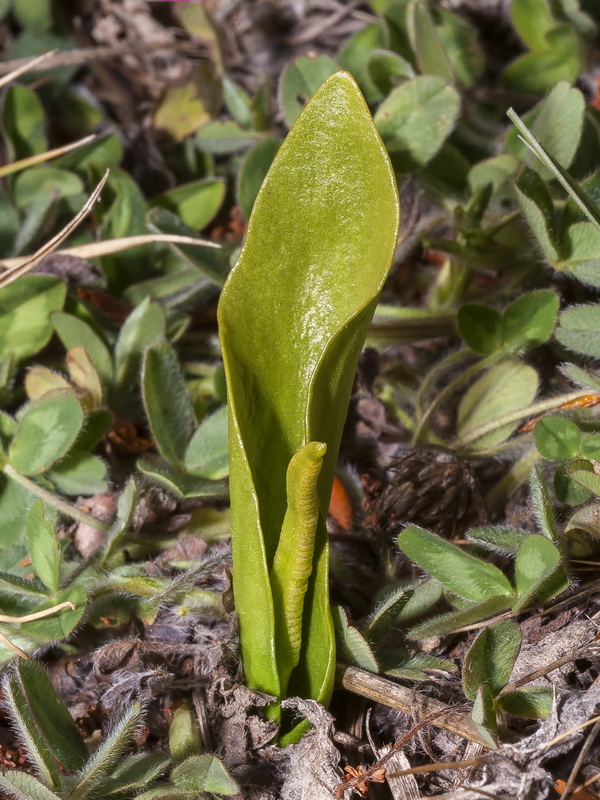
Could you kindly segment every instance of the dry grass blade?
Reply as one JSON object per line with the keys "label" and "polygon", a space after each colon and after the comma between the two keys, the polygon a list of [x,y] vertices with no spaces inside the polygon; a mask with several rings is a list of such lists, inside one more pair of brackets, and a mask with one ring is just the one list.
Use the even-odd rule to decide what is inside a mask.
{"label": "dry grass blade", "polygon": [[44,258],[58,248],[59,245],[69,236],[92,209],[95,203],[98,199],[109,175],[109,169],[107,171],[82,208],[72,220],[55,236],[47,243],[15,269],[4,273],[0,278],[0,288],[9,284],[25,274],[35,266]]}
{"label": "dry grass blade", "polygon": [[4,87],[23,74],[46,62],[58,53],[58,50],[53,50],[34,58],[30,58],[20,59],[15,62],[8,62],[0,68],[0,74],[8,71],[0,80],[0,88]]}
{"label": "dry grass blade", "polygon": [[[146,234],[90,243],[62,250],[61,254],[87,259],[105,256],[143,245],[152,244],[200,245],[219,249],[220,245],[212,241],[191,237],[172,234]],[[5,269],[9,275],[27,262],[30,257],[20,257],[0,260],[0,269]]]}
{"label": "dry grass blade", "polygon": [[93,47],[61,52],[55,50],[47,53],[35,59],[26,58],[16,59],[0,65],[0,75],[5,75],[0,80],[0,87],[22,74],[37,66],[41,66],[45,70],[51,70],[65,66],[76,66],[126,55],[150,53],[157,50],[167,50],[185,53],[191,55],[198,56],[198,46],[187,43],[175,44],[153,41],[155,42],[126,43],[113,46],[101,47]]}
{"label": "dry grass blade", "polygon": [[5,623],[24,623],[38,620],[50,616],[56,612],[68,607],[72,610],[76,610],[77,606],[72,601],[65,601],[44,610],[21,616],[13,616],[0,614],[0,622]]}
{"label": "dry grass blade", "polygon": [[96,134],[92,134],[75,142],[20,160],[4,166],[0,168],[0,178],[7,176],[24,169],[50,160],[65,154],[82,146],[92,141],[97,138]]}
{"label": "dry grass blade", "polygon": [[415,767],[395,773],[391,773],[388,777],[399,777],[409,775],[423,774],[445,770],[458,770],[481,765],[489,762],[489,754],[476,757],[460,761],[448,762],[440,762],[435,764],[423,765]]}
{"label": "dry grass blade", "polygon": [[[357,768],[345,767],[346,777],[343,783],[338,784],[334,789],[337,799],[341,800],[347,790],[357,789],[363,795],[367,789],[369,782],[382,782],[385,778],[385,765],[395,753],[403,747],[421,729],[427,725],[438,723],[443,716],[454,713],[459,710],[465,710],[463,706],[453,707],[445,706],[421,719],[405,734],[395,742],[391,749],[380,759],[370,767],[366,768],[362,764]],[[412,771],[407,771],[408,775]]]}
{"label": "dry grass blade", "polygon": [[544,743],[541,748],[540,752],[544,751],[566,739],[573,734],[599,721],[600,721],[600,716],[595,716],[587,721],[564,732],[548,742]]}
{"label": "dry grass blade", "polygon": [[560,796],[560,800],[564,800],[569,794],[581,767],[595,740],[600,730],[600,719],[593,727],[579,753],[575,763]]}
{"label": "dry grass blade", "polygon": [[585,781],[577,786],[571,791],[573,796],[580,792],[584,792],[587,788],[595,783],[600,780],[600,772],[597,772]]}
{"label": "dry grass blade", "polygon": [[582,647],[562,657],[539,669],[527,674],[521,678],[505,686],[499,696],[505,695],[529,683],[547,675],[554,670],[571,662],[578,658],[582,657],[592,643],[591,642]]}
{"label": "dry grass blade", "polygon": [[[77,606],[70,601],[65,601],[47,609],[27,615],[17,617],[13,616],[0,614],[0,622],[7,623],[14,623],[18,624],[38,620],[47,617],[65,608],[69,608],[76,611]],[[20,657],[27,660],[29,657],[23,650],[16,645],[12,643],[8,637],[0,632],[0,641]]]}

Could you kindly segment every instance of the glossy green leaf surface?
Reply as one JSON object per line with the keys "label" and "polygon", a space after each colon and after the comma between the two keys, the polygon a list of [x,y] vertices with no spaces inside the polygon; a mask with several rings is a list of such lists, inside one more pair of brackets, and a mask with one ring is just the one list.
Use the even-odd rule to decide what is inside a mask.
{"label": "glossy green leaf surface", "polygon": [[332,685],[334,659],[333,635],[327,588],[327,546],[324,521],[355,366],[395,248],[399,213],[395,184],[389,161],[365,103],[350,75],[340,72],[327,81],[304,110],[276,156],[255,203],[243,251],[224,288],[219,308],[220,332],[227,378],[230,415],[230,482],[232,509],[234,593],[240,622],[244,664],[249,685],[280,696],[275,647],[275,621],[269,576],[286,510],[286,472],[292,456],[311,440],[328,444],[317,490],[320,507],[312,572],[304,604],[303,634],[299,665],[290,678],[294,692],[327,701]]}

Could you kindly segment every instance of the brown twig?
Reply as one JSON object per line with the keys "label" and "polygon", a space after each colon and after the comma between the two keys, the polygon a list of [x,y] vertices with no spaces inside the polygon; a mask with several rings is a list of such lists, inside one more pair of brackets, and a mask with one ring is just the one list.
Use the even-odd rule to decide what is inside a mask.
{"label": "brown twig", "polygon": [[483,739],[475,724],[464,712],[469,708],[461,706],[450,707],[439,701],[416,692],[382,677],[354,667],[341,666],[338,672],[338,679],[343,687],[352,692],[411,715],[415,709],[420,715],[437,714],[436,720],[434,724],[477,744],[489,751],[490,747],[489,741]]}

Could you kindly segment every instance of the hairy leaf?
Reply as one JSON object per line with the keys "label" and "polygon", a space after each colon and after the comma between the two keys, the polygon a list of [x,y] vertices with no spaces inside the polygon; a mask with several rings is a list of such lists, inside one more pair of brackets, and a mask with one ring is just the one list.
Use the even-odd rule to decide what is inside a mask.
{"label": "hairy leaf", "polygon": [[342,607],[336,606],[332,610],[336,633],[340,644],[343,659],[348,663],[370,672],[379,673],[379,664],[376,656],[371,646],[361,631],[354,626],[350,624],[346,612]]}
{"label": "hairy leaf", "polygon": [[52,334],[52,324],[50,320],[50,314],[62,308],[66,294],[65,284],[59,279],[44,275],[25,275],[8,285],[0,288],[0,307],[3,311],[0,315],[0,356],[3,358],[10,354],[18,361],[34,354],[47,344]]}
{"label": "hairy leaf", "polygon": [[528,532],[522,529],[505,526],[488,526],[484,527],[473,528],[468,531],[467,538],[477,544],[488,550],[505,555],[514,555],[522,543]]}
{"label": "hairy leaf", "polygon": [[240,793],[240,787],[231,777],[219,759],[212,755],[199,755],[190,757],[174,769],[171,777],[176,786],[188,791],[199,792],[207,792],[228,796]]}
{"label": "hairy leaf", "polygon": [[74,443],[83,426],[84,416],[81,406],[72,390],[55,390],[28,405],[19,420],[14,438],[9,449],[9,460],[14,469],[26,475],[33,475],[41,473],[65,456]]}
{"label": "hairy leaf", "polygon": [[192,403],[186,388],[182,371],[175,353],[170,344],[164,343],[148,348],[145,354],[142,370],[142,382],[143,400],[151,430],[161,455],[173,466],[179,466],[183,464],[187,448],[194,431],[195,423]]}
{"label": "hairy leaf", "polygon": [[397,587],[388,592],[377,604],[374,610],[368,617],[363,627],[364,633],[370,640],[375,641],[384,636],[397,621],[400,614],[415,593],[413,590],[404,588]]}
{"label": "hairy leaf", "polygon": [[520,548],[515,561],[515,578],[518,597],[518,602],[513,606],[515,611],[520,610],[535,602],[545,602],[568,588],[569,582],[562,565],[562,556],[557,547],[545,537],[533,534],[529,537]]}
{"label": "hairy leaf", "polygon": [[489,687],[491,695],[495,697],[507,683],[509,679],[520,650],[522,637],[519,626],[510,620],[504,620],[483,630],[476,638],[470,647],[465,657],[463,669],[463,688],[466,696],[471,700],[475,700],[480,687],[485,684]]}
{"label": "hairy leaf", "polygon": [[[493,366],[472,385],[464,396],[460,404],[458,414],[458,433],[461,438],[488,423],[492,423],[503,415],[527,406],[535,398],[539,381],[536,371],[530,366],[512,358]],[[509,437],[517,426],[519,422],[512,422],[497,428],[478,437],[470,446],[480,450],[498,445]]]}
{"label": "hairy leaf", "polygon": [[57,536],[52,523],[45,519],[43,503],[38,499],[34,503],[28,513],[26,525],[27,548],[35,572],[52,593],[57,593],[59,588],[60,570],[60,550]]}
{"label": "hairy leaf", "polygon": [[552,687],[526,687],[506,693],[502,695],[496,700],[499,707],[511,714],[529,719],[546,719],[551,713],[554,700],[554,693]]}
{"label": "hairy leaf", "polygon": [[530,495],[534,513],[542,534],[556,544],[559,542],[559,537],[552,499],[542,472],[541,465],[537,462],[532,469],[530,480]]}
{"label": "hairy leaf", "polygon": [[566,460],[574,457],[579,453],[582,443],[582,434],[579,428],[574,422],[558,416],[548,416],[541,419],[535,426],[534,435],[536,446],[540,454],[546,458],[553,460]]}
{"label": "hairy leaf", "polygon": [[91,326],[79,318],[67,313],[58,312],[51,315],[52,325],[67,350],[73,347],[82,346],[86,348],[87,352],[103,383],[107,388],[111,385],[113,378],[113,367],[111,354],[106,344]]}
{"label": "hairy leaf", "polygon": [[419,566],[439,581],[449,591],[474,603],[480,603],[498,596],[512,596],[513,589],[505,575],[496,566],[487,563],[465,552],[455,545],[430,532],[414,526],[409,526],[398,536],[398,544],[401,550]]}
{"label": "hairy leaf", "polygon": [[201,477],[216,479],[227,477],[229,470],[228,435],[228,410],[226,404],[203,420],[193,436],[185,453],[185,466],[187,470]]}
{"label": "hairy leaf", "polygon": [[563,311],[560,316],[556,337],[563,345],[577,352],[596,358],[600,357],[600,305],[582,305],[569,308]]}
{"label": "hairy leaf", "polygon": [[56,794],[32,775],[16,770],[11,770],[0,777],[0,787],[7,795],[15,800],[60,800],[60,796]]}
{"label": "hairy leaf", "polygon": [[286,66],[281,75],[278,92],[279,102],[286,122],[289,127],[293,125],[304,107],[324,82],[339,70],[339,65],[332,59],[324,54],[316,56],[301,56]]}
{"label": "hairy leaf", "polygon": [[439,150],[450,133],[459,113],[459,94],[439,76],[424,75],[413,79],[395,88],[380,106],[375,116],[375,122],[398,169],[404,172],[412,171],[427,164]]}
{"label": "hairy leaf", "polygon": [[100,745],[79,772],[77,786],[70,795],[69,800],[83,800],[95,791],[99,781],[106,778],[115,767],[123,752],[130,742],[134,732],[141,719],[141,708],[139,703],[133,703],[124,711],[122,715],[114,724]]}

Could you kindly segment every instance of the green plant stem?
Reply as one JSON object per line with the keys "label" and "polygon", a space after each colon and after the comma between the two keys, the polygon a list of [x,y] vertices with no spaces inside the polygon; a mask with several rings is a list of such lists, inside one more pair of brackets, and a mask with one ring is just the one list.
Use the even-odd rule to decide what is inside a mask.
{"label": "green plant stem", "polygon": [[535,416],[553,410],[558,410],[560,406],[590,394],[588,388],[547,399],[517,410],[475,428],[463,436],[456,439],[451,445],[452,449],[459,450],[480,438],[508,424],[518,422],[530,416]]}
{"label": "green plant stem", "polygon": [[510,212],[504,216],[488,229],[484,229],[483,232],[484,236],[491,238],[498,233],[501,229],[515,220],[520,218],[522,212],[518,209],[515,210]]}
{"label": "green plant stem", "polygon": [[449,255],[452,255],[460,257],[464,257],[464,250],[463,246],[450,240],[433,237],[428,237],[423,239],[422,244],[424,248],[443,252]]}
{"label": "green plant stem", "polygon": [[456,312],[432,311],[426,311],[404,308],[396,308],[386,305],[379,305],[368,332],[368,342],[385,342],[392,340],[396,343],[410,343],[415,341],[443,336],[450,336],[456,334]]}
{"label": "green plant stem", "polygon": [[11,465],[7,464],[3,467],[3,471],[8,477],[16,482],[63,514],[81,523],[87,524],[95,529],[104,532],[108,532],[110,525],[91,515],[86,513],[60,498],[60,497],[44,488],[15,470]]}
{"label": "green plant stem", "polygon": [[434,366],[425,377],[418,392],[415,405],[417,417],[420,417],[424,412],[424,405],[425,399],[431,388],[437,381],[442,373],[451,366],[469,355],[474,355],[470,349],[466,348],[462,348],[449,354]]}
{"label": "green plant stem", "polygon": [[514,494],[516,490],[526,483],[529,478],[534,463],[538,460],[539,456],[535,447],[531,447],[528,451],[521,456],[513,465],[506,475],[491,489],[485,497],[485,505],[491,515],[498,513],[502,510],[507,499]]}
{"label": "green plant stem", "polygon": [[484,370],[503,357],[503,353],[495,352],[477,362],[460,374],[444,388],[430,404],[423,414],[419,421],[410,446],[415,447],[421,442],[425,430],[426,424],[435,410],[449,397],[454,393],[459,386],[473,377],[479,372]]}

